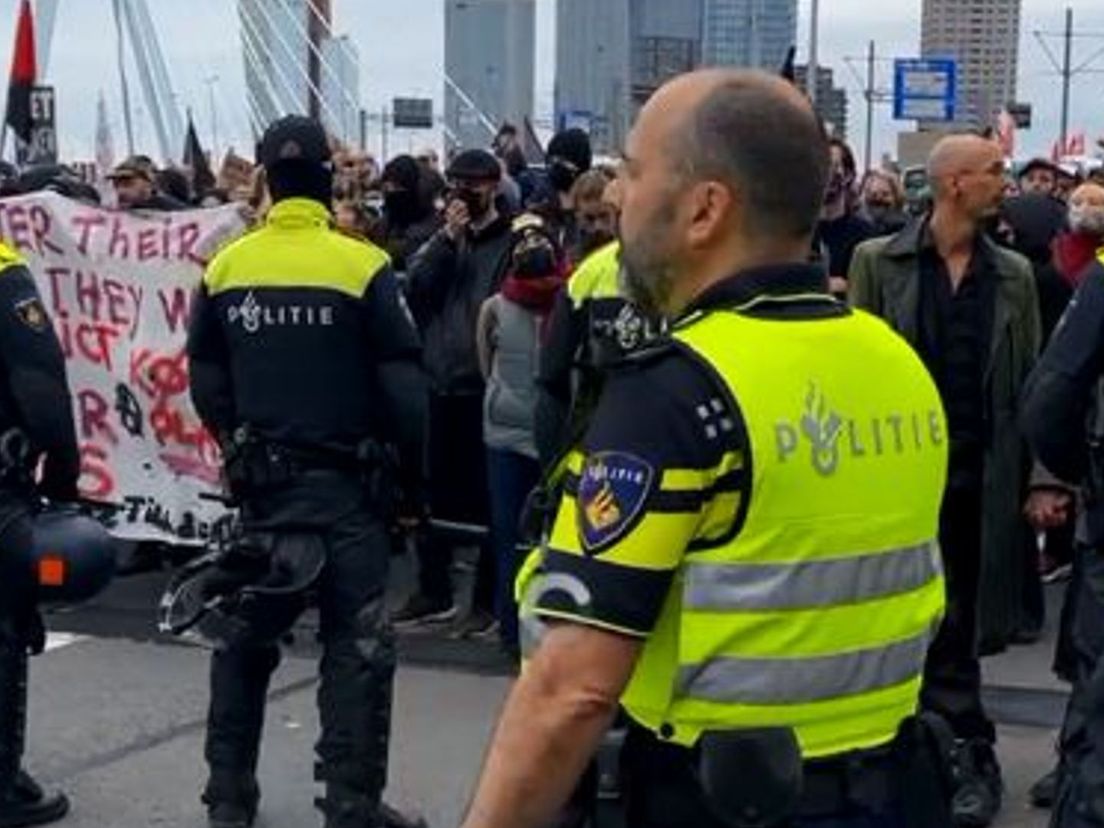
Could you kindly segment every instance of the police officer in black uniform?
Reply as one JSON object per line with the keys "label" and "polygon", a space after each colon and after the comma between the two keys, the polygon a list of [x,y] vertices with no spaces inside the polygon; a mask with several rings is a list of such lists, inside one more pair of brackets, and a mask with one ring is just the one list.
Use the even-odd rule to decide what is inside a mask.
{"label": "police officer in black uniform", "polygon": [[[344,237],[331,229],[332,166],[325,132],[314,120],[292,115],[270,126],[259,148],[273,202],[264,226],[224,249],[209,266],[195,304],[188,345],[193,399],[205,425],[224,443],[230,491],[240,503],[246,532],[269,532],[279,542],[307,534],[323,539],[326,561],[318,585],[322,645],[317,779],[326,785],[326,796],[318,802],[329,828],[374,828],[403,820],[380,803],[386,780],[394,647],[384,610],[389,551],[387,494],[396,487],[415,501],[422,477],[426,398],[417,333],[402,301],[386,254],[373,246]],[[235,828],[253,823],[260,794],[255,777],[267,687],[280,655],[275,643],[217,649],[213,657],[206,757],[211,771],[204,797],[212,826]],[[397,478],[394,487],[384,478],[390,446],[398,451]]]}
{"label": "police officer in black uniform", "polygon": [[[35,602],[34,567],[30,565],[33,547],[33,516],[35,495],[55,501],[73,501],[76,497],[80,463],[63,353],[29,270],[11,249],[0,245],[0,440],[0,827],[44,824],[61,818],[68,812],[68,802],[62,794],[46,794],[21,767],[26,719],[28,653],[40,653],[44,646],[44,629]],[[37,485],[31,475],[44,456],[43,472]]]}
{"label": "police officer in black uniform", "polygon": [[1104,825],[1104,800],[1101,795],[1104,766],[1104,648],[1104,430],[1104,255],[1090,268],[1026,386],[1023,404],[1023,424],[1030,446],[1046,469],[1063,480],[1083,482],[1083,502],[1077,510],[1075,565],[1080,575],[1070,587],[1079,590],[1073,597],[1074,614],[1072,640],[1074,656],[1073,688],[1059,742],[1060,755],[1059,778],[1052,825],[1064,828]]}

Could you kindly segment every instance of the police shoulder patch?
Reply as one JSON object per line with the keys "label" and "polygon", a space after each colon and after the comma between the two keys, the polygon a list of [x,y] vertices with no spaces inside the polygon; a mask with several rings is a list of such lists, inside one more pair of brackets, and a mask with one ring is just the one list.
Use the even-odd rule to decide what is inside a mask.
{"label": "police shoulder patch", "polygon": [[646,461],[632,454],[621,452],[610,451],[594,453],[588,457],[581,473],[577,498],[578,530],[584,551],[588,554],[597,554],[625,536],[644,514],[644,507],[657,481],[654,468]]}
{"label": "police shoulder patch", "polygon": [[37,333],[42,333],[48,328],[49,319],[40,299],[33,297],[18,302],[14,307],[16,314],[25,325]]}

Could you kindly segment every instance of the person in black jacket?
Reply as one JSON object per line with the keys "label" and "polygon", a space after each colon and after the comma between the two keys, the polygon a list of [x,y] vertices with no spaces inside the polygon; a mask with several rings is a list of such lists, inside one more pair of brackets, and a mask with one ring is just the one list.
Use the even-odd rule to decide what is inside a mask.
{"label": "person in black jacket", "polygon": [[383,194],[383,220],[380,232],[381,245],[391,257],[393,267],[397,273],[405,273],[410,259],[441,227],[442,219],[434,205],[435,195],[424,179],[429,176],[412,156],[402,155],[393,159],[385,166],[381,179]]}
{"label": "person in black jacket", "polygon": [[489,515],[482,433],[484,383],[479,364],[476,343],[477,320],[483,303],[498,291],[508,266],[511,237],[510,219],[499,214],[494,201],[502,173],[498,159],[484,150],[468,150],[457,155],[446,172],[450,187],[447,195],[444,226],[410,262],[406,284],[407,301],[424,339],[424,362],[431,382],[429,455],[430,505],[434,528],[418,541],[419,590],[394,617],[395,626],[452,622],[457,616],[450,573],[453,541],[478,539],[483,546],[478,566],[472,616],[455,632],[460,636],[496,633],[493,611],[495,595],[494,562],[484,544]]}
{"label": "person in black jacket", "polygon": [[[68,812],[68,802],[62,794],[46,794],[22,768],[23,740],[26,724],[28,654],[41,652],[45,642],[42,621],[34,601],[34,570],[30,563],[32,540],[32,503],[37,495],[59,502],[76,500],[80,460],[62,349],[28,268],[12,250],[0,244],[0,490],[0,826],[42,824],[60,819]],[[36,485],[32,474],[44,457],[42,476]]]}
{"label": "person in black jacket", "polygon": [[[1104,820],[1104,802],[1100,795],[1100,781],[1104,776],[1104,659],[1104,558],[1101,554],[1104,534],[1104,393],[1104,259],[1089,270],[1026,386],[1022,406],[1022,423],[1029,443],[1039,461],[1059,479],[1083,483],[1082,502],[1078,508],[1075,551],[1077,572],[1072,638],[1074,651],[1073,687],[1059,743],[1060,757],[1058,788],[1052,825],[1068,828],[1100,825]],[[1073,509],[1068,496],[1055,491],[1047,505],[1036,508],[1038,523],[1059,522]]]}

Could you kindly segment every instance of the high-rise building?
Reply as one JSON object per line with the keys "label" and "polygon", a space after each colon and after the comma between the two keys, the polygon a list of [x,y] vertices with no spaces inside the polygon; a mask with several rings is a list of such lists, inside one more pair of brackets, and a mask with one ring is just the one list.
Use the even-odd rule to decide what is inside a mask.
{"label": "high-rise building", "polygon": [[260,132],[275,119],[288,114],[310,114],[319,118],[332,133],[346,141],[356,136],[359,117],[359,63],[356,51],[348,38],[335,36],[330,27],[330,0],[238,0],[238,5],[250,120],[255,130]]}
{"label": "high-rise building", "polygon": [[[846,90],[835,85],[834,69],[820,66],[817,72],[817,84],[816,109],[832,136],[847,140],[849,105]],[[808,65],[797,65],[795,69],[795,79],[798,86],[808,89]]]}
{"label": "high-rise building", "polygon": [[795,45],[797,34],[797,0],[705,0],[703,28],[703,62],[708,65],[735,65],[775,71],[781,67],[790,48]]}
{"label": "high-rise building", "polygon": [[796,0],[594,0],[557,0],[557,55],[555,107],[559,123],[589,124],[594,145],[606,153],[619,147],[636,112],[658,87],[676,75],[704,65],[750,66],[778,70],[796,37]]}
{"label": "high-rise building", "polygon": [[450,141],[456,146],[487,147],[503,122],[519,123],[532,116],[535,76],[536,30],[535,0],[445,0],[445,111],[446,131]]}
{"label": "high-rise building", "polygon": [[607,0],[599,3],[592,0],[557,0],[556,72],[554,108],[558,124],[577,123],[588,126],[594,145],[604,151],[619,148],[623,141],[630,116],[629,93],[631,59],[630,52],[630,0]]}
{"label": "high-rise building", "polygon": [[921,53],[925,57],[951,57],[957,61],[957,126],[983,126],[991,124],[1005,104],[1015,100],[1021,13],[1021,0],[923,0]]}

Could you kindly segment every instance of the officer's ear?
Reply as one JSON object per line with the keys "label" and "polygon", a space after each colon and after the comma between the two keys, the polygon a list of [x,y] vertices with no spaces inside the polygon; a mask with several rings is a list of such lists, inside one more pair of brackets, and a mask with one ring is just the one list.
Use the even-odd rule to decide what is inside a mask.
{"label": "officer's ear", "polygon": [[687,234],[689,245],[694,248],[700,248],[712,246],[729,233],[734,226],[738,226],[738,216],[740,204],[739,195],[730,187],[720,181],[699,181],[693,186],[688,195],[689,213],[689,224]]}

